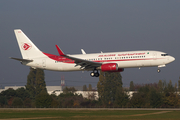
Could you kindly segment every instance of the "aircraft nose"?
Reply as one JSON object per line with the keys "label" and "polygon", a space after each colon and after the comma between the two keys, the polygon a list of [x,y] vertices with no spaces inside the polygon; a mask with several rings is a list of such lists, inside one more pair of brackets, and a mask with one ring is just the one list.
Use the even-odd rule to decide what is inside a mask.
{"label": "aircraft nose", "polygon": [[176,59],[174,57],[170,56],[170,61],[172,62]]}

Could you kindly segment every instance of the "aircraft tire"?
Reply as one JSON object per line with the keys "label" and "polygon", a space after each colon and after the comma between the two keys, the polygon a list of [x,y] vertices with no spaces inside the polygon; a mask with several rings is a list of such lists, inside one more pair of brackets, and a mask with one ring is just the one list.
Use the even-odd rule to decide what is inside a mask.
{"label": "aircraft tire", "polygon": [[99,73],[97,71],[94,75],[95,77],[99,77]]}
{"label": "aircraft tire", "polygon": [[90,74],[91,77],[94,77],[95,75],[94,71],[93,73],[92,71]]}

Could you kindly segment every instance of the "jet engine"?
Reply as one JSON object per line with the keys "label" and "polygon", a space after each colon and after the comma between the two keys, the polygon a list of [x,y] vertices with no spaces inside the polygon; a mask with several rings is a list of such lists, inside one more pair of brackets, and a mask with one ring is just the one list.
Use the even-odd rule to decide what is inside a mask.
{"label": "jet engine", "polygon": [[122,72],[125,70],[122,68],[118,68],[118,65],[115,63],[108,63],[106,64],[102,64],[101,67],[101,71],[106,72]]}

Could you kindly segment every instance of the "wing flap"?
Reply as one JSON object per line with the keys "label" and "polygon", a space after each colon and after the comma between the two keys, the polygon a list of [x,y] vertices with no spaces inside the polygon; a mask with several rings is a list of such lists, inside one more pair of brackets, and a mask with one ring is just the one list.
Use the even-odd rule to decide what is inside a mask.
{"label": "wing flap", "polygon": [[98,67],[102,65],[102,63],[90,61],[77,58],[69,56],[70,55],[65,55],[64,57],[68,58],[75,61],[76,65],[74,66],[81,66],[83,68],[84,66],[84,70],[85,69],[89,68],[87,69],[91,68],[95,68]]}

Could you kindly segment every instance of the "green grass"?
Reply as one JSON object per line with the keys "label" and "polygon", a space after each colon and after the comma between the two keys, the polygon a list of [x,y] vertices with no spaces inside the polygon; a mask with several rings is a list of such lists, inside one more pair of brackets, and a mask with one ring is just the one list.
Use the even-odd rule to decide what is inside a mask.
{"label": "green grass", "polygon": [[5,110],[1,109],[0,112],[0,119],[11,119],[15,120],[26,119],[38,119],[38,120],[42,119],[59,120],[57,119],[70,120],[108,120],[110,119],[115,120],[119,119],[132,120],[132,119],[137,120],[141,120],[145,119],[152,120],[156,119],[159,120],[176,120],[180,119],[180,111],[176,111],[170,110],[166,111],[158,110],[153,111],[153,110],[110,110]]}

